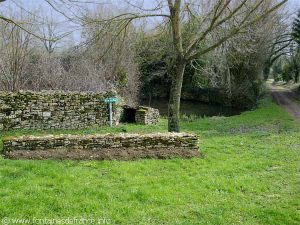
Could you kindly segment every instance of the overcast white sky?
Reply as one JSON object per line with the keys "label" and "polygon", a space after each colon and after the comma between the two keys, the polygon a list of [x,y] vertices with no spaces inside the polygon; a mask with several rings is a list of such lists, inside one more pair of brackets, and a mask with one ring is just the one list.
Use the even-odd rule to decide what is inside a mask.
{"label": "overcast white sky", "polygon": [[[0,9],[9,6],[21,5],[25,8],[34,8],[36,9],[42,7],[51,10],[51,7],[47,4],[45,0],[6,0],[6,2],[5,3],[1,3]],[[88,2],[107,3],[111,3],[116,5],[120,5],[121,3],[125,1],[119,0],[79,0],[79,2]],[[288,7],[293,11],[297,11],[300,7],[300,0],[288,0]],[[145,7],[150,7],[154,5],[157,0],[130,0],[128,1],[134,3],[138,2],[139,3],[143,2]],[[51,0],[59,2],[61,0]]]}
{"label": "overcast white sky", "polygon": [[[52,14],[51,13],[52,10],[53,17],[58,21],[60,21],[60,25],[64,30],[73,29],[75,28],[71,26],[70,22],[64,22],[68,19],[65,18],[60,14],[56,12],[47,4],[45,0],[6,0],[6,2],[0,4],[0,10],[7,12],[4,14],[8,14],[6,13],[13,10],[10,9],[17,7],[15,6],[20,6],[28,10],[28,11],[32,11],[34,9],[37,11],[41,11],[42,8],[44,13]],[[292,13],[296,13],[300,8],[300,0],[289,0],[287,6],[290,12]],[[120,5],[124,4],[124,1],[120,0],[79,0],[79,2],[90,2],[107,3],[111,3],[115,5]],[[128,0],[133,3],[140,2],[144,2],[144,7],[149,8],[151,8],[157,0]],[[79,32],[75,32],[73,35],[73,39],[79,39]],[[59,2],[61,0],[51,0]],[[90,5],[90,7],[95,7],[95,5]],[[74,11],[74,15],[78,12]]]}
{"label": "overcast white sky", "polygon": [[289,0],[289,4],[294,5],[299,7],[300,5],[300,1],[298,0]]}

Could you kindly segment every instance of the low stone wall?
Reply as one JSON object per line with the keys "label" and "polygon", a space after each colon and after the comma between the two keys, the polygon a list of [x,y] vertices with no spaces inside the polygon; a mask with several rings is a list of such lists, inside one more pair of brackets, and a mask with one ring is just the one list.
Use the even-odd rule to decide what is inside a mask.
{"label": "low stone wall", "polygon": [[141,106],[136,110],[135,119],[136,123],[146,125],[154,125],[158,123],[160,114],[159,115],[159,110],[154,108],[142,106]]}
{"label": "low stone wall", "polygon": [[55,136],[51,135],[47,136],[24,136],[16,138],[3,139],[4,153],[8,158],[28,158],[41,159],[45,158],[66,159],[121,159],[152,158],[159,158],[182,157],[187,158],[197,156],[199,155],[198,146],[198,139],[196,135],[183,133],[157,133],[153,134],[128,134],[82,135],[61,135]]}
{"label": "low stone wall", "polygon": [[[23,129],[68,129],[85,128],[91,126],[99,125],[99,126],[108,124],[108,112],[107,105],[104,101],[104,97],[112,97],[111,93],[72,92],[52,91],[35,92],[27,91],[21,91],[16,93],[8,92],[0,92],[0,130]],[[114,124],[117,124],[119,120],[122,108],[115,104],[114,109]]]}

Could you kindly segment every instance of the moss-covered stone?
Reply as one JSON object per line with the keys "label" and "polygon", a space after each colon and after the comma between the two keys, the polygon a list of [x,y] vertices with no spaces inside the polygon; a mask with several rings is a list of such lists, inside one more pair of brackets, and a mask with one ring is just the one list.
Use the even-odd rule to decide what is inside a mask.
{"label": "moss-covered stone", "polygon": [[[185,152],[194,152],[196,156],[198,153],[198,138],[195,134],[179,133],[163,133],[141,134],[106,134],[84,135],[57,135],[35,136],[7,137],[3,140],[5,154],[9,156],[11,152],[34,152],[39,155],[39,151],[45,151],[52,150],[56,151],[63,150],[68,150],[68,152],[75,152],[78,150],[86,150],[85,152],[91,150],[87,156],[93,152],[100,152],[104,149],[109,149],[113,151],[119,150],[118,155],[122,155],[126,156],[129,152],[134,153],[139,152],[147,154],[147,152],[152,149],[159,152],[160,155],[171,155],[175,152],[182,152],[184,156]],[[64,154],[60,156],[64,159]],[[30,156],[34,158],[34,154]],[[151,152],[150,156],[154,153],[150,151]]]}
{"label": "moss-covered stone", "polygon": [[[28,91],[20,91],[15,93],[9,92],[0,92],[0,130],[21,129],[75,129],[80,127],[83,128],[98,125],[100,126],[108,124],[108,112],[107,105],[104,100],[107,93],[77,92],[49,91],[36,92]],[[121,112],[121,105],[117,104],[113,107],[114,113],[114,123],[118,124]],[[113,92],[108,94],[112,96]]]}
{"label": "moss-covered stone", "polygon": [[138,124],[149,125],[156,124],[158,123],[159,115],[159,111],[160,110],[149,107],[144,106],[140,106],[136,111],[135,119]]}

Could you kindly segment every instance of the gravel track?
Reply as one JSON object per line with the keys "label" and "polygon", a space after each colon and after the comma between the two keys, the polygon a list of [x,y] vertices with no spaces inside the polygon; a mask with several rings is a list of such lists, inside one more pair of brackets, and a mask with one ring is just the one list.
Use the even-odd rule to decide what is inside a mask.
{"label": "gravel track", "polygon": [[280,86],[272,85],[272,91],[271,91],[273,99],[277,104],[281,106],[289,112],[300,122],[300,95],[290,90]]}

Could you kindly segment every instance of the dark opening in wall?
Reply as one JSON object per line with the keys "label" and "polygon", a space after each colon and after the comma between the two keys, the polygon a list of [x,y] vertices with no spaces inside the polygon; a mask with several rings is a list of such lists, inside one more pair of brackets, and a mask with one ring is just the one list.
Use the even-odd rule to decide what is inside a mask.
{"label": "dark opening in wall", "polygon": [[136,116],[136,109],[131,107],[125,106],[123,108],[123,114],[121,120],[121,122],[126,123],[136,123],[135,114]]}

